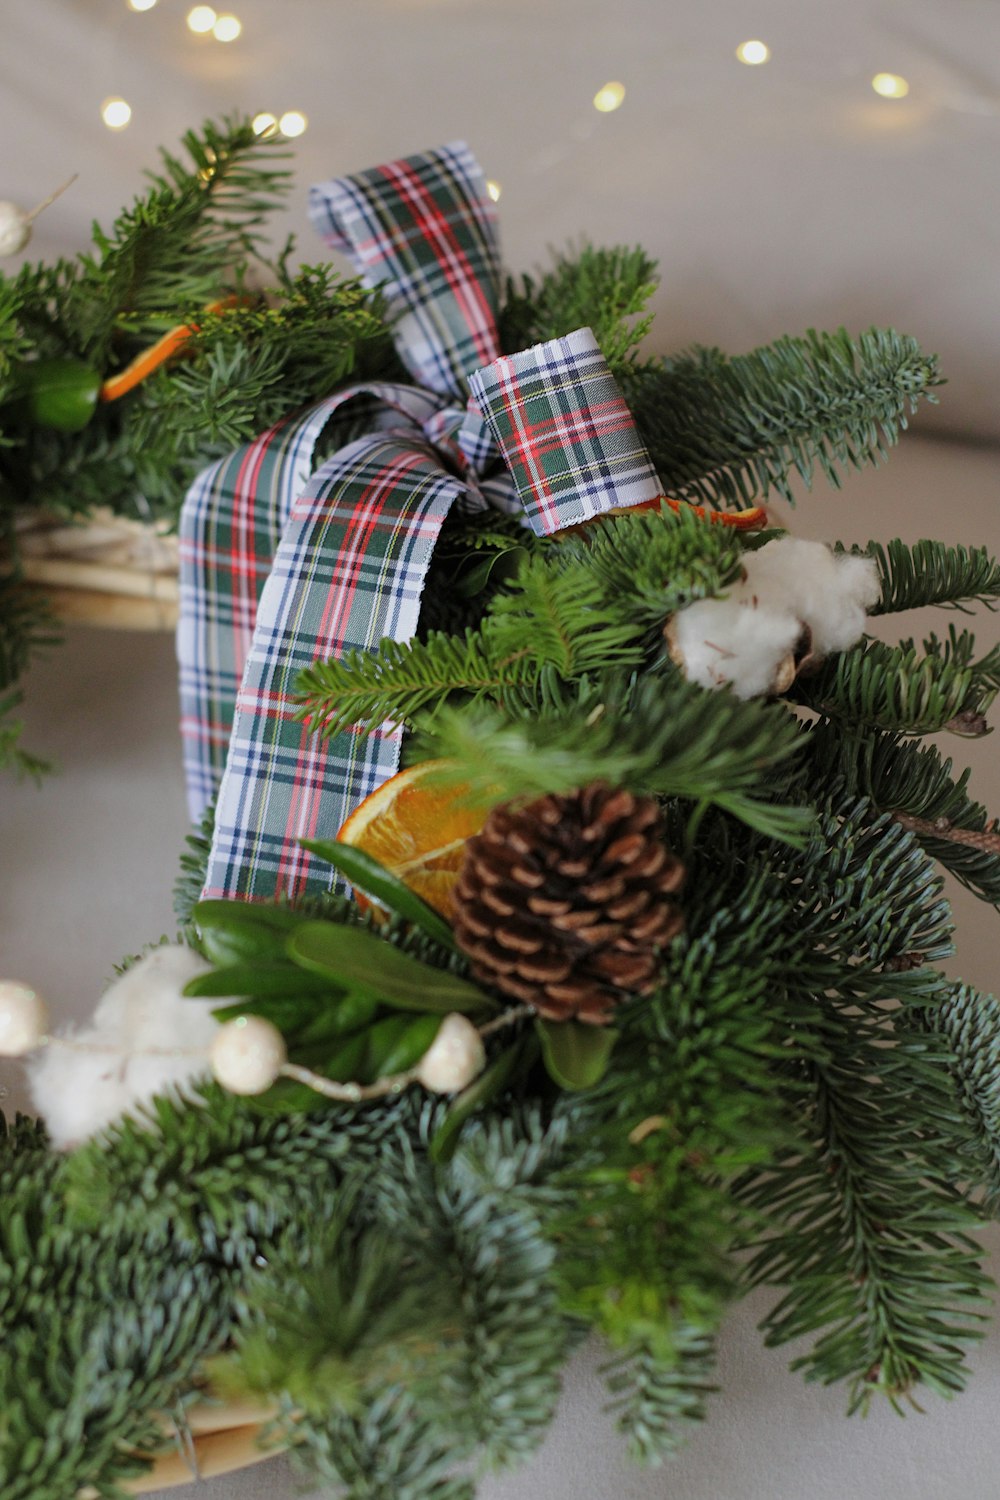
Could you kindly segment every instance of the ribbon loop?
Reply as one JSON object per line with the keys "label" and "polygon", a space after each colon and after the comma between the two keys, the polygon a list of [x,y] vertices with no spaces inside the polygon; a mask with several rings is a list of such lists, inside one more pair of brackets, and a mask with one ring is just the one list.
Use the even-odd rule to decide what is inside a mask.
{"label": "ribbon loop", "polygon": [[395,324],[397,349],[418,383],[446,396],[464,396],[467,374],[498,356],[497,317],[501,276],[495,208],[479,166],[465,142],[457,142],[312,188],[310,195],[310,218],[325,242],[349,255],[366,285],[382,290],[390,318]]}
{"label": "ribbon loop", "polygon": [[663,491],[627,406],[591,330],[586,328],[498,360],[471,376],[472,400],[477,403],[513,476],[514,484],[532,528],[539,534],[550,533],[609,511],[655,500]]}

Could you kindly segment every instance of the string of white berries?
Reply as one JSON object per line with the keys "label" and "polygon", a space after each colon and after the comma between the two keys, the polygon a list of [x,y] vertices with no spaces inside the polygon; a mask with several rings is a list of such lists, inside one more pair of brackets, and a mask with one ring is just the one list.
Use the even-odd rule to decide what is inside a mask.
{"label": "string of white berries", "polygon": [[30,240],[34,220],[77,179],[75,174],[31,210],[26,213],[10,200],[0,200],[0,257],[12,256],[23,250]]}
{"label": "string of white berries", "polygon": [[740,699],[784,692],[791,686],[805,656],[814,661],[854,645],[864,632],[868,610],[881,598],[877,567],[872,559],[833,552],[826,544],[783,536],[743,555],[743,579],[729,589],[725,597],[700,600],[676,613],[669,621],[665,632],[671,654],[689,679],[706,688],[729,686]]}
{"label": "string of white berries", "polygon": [[37,1052],[29,1065],[33,1100],[56,1147],[70,1148],[169,1088],[183,1092],[196,1079],[210,1072],[225,1090],[241,1096],[261,1095],[282,1077],[304,1082],[324,1095],[342,1101],[357,1102],[399,1092],[415,1083],[435,1094],[451,1094],[466,1088],[484,1069],[486,1057],[482,1034],[468,1018],[456,1012],[445,1016],[430,1047],[410,1071],[378,1079],[374,1084],[336,1083],[288,1061],[286,1044],[280,1030],[262,1016],[242,1015],[219,1026],[211,1012],[219,1001],[185,997],[185,985],[210,968],[199,955],[181,945],[164,945],[152,951],[108,987],[87,1027],[72,1034],[50,1035],[47,1006],[32,986],[15,980],[0,981],[0,1056],[21,1057]]}

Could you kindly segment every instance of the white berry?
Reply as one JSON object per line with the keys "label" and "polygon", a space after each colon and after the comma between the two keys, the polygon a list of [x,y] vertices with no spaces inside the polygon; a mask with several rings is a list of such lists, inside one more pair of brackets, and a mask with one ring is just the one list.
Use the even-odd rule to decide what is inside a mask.
{"label": "white berry", "polygon": [[17,1057],[30,1052],[39,1046],[45,1038],[48,1024],[46,1004],[33,988],[17,980],[0,981],[0,1056]]}
{"label": "white berry", "polygon": [[223,1024],[212,1042],[210,1053],[211,1068],[217,1081],[230,1092],[241,1095],[256,1095],[264,1092],[276,1081],[288,1057],[284,1039],[278,1028],[262,1017],[242,1016]]}
{"label": "white berry", "polygon": [[466,1017],[456,1012],[446,1016],[434,1041],[415,1069],[415,1077],[428,1091],[442,1094],[453,1093],[468,1086],[482,1071],[485,1065],[485,1050],[479,1033]]}
{"label": "white berry", "polygon": [[0,256],[8,256],[16,254],[26,246],[31,236],[31,219],[17,205],[9,201],[0,200]]}

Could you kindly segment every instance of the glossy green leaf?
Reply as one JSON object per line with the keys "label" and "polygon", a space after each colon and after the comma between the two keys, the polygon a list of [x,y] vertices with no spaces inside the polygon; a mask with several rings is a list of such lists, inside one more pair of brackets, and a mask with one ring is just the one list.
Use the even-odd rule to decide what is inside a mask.
{"label": "glossy green leaf", "polygon": [[260,905],[234,901],[207,900],[198,903],[193,910],[191,919],[199,932],[201,949],[214,964],[226,966],[269,961],[278,962],[285,959],[285,942],[287,935],[303,922],[304,918],[285,907]]}
{"label": "glossy green leaf", "polygon": [[300,966],[288,962],[280,963],[269,960],[263,960],[254,964],[239,964],[216,968],[189,981],[182,992],[187,997],[208,997],[249,996],[256,997],[301,995],[306,996],[329,995],[334,988],[331,981],[323,976],[303,970]]}
{"label": "glossy green leaf", "polygon": [[212,1011],[220,1023],[243,1015],[259,1015],[271,1021],[282,1033],[292,1048],[328,1044],[331,1040],[370,1026],[378,1012],[378,1002],[368,997],[355,994],[342,995],[329,988],[320,997],[289,994],[245,998]]}
{"label": "glossy green leaf", "polygon": [[394,1008],[436,1014],[498,1010],[497,1003],[469,982],[427,966],[364,930],[322,922],[306,922],[288,937],[288,955],[309,970],[326,976],[336,984],[380,1000]]}
{"label": "glossy green leaf", "polygon": [[393,1015],[378,1022],[368,1031],[365,1061],[365,1082],[373,1081],[379,1078],[409,1071],[423,1056],[434,1040],[443,1021],[440,1015],[424,1015],[413,1017],[406,1015]]}
{"label": "glossy green leaf", "polygon": [[535,1024],[541,1042],[543,1059],[550,1076],[561,1087],[572,1092],[591,1087],[599,1081],[606,1070],[618,1033],[607,1027],[585,1025],[576,1021],[555,1022],[538,1018]]}
{"label": "glossy green leaf", "polygon": [[443,917],[425,902],[402,881],[366,852],[337,840],[314,840],[302,839],[302,846],[333,866],[359,890],[420,928],[436,941],[453,951],[456,946],[452,931]]}
{"label": "glossy green leaf", "polygon": [[90,421],[96,408],[102,382],[99,372],[77,359],[58,356],[35,361],[26,367],[24,380],[30,417],[40,425],[71,434],[82,430]]}

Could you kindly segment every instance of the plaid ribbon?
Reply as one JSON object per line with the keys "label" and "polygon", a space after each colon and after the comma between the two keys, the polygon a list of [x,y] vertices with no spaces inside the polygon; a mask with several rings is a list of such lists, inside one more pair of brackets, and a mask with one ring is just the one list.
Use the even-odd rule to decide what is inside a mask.
{"label": "plaid ribbon", "polygon": [[[400,730],[387,723],[367,737],[350,731],[325,742],[295,720],[294,683],[302,666],[352,649],[375,650],[382,639],[407,640],[416,627],[425,575],[441,525],[453,503],[473,512],[492,505],[518,513],[541,535],[660,493],[659,485],[589,329],[515,356],[498,359],[495,317],[499,276],[493,209],[482,174],[465,146],[452,145],[312,190],[311,212],[328,240],[349,252],[368,283],[381,285],[395,324],[401,354],[422,385],[352,386],[257,439],[200,476],[186,499],[181,526],[181,619],[178,636],[190,806],[197,818],[221,777],[205,895],[261,899],[330,885],[330,869],[300,849],[299,839],[333,837],[350,811],[398,767]],[[317,442],[332,421],[345,438],[360,419],[367,430],[309,475]]]}
{"label": "plaid ribbon", "polygon": [[494,359],[499,352],[496,324],[501,274],[495,206],[486,189],[485,178],[466,143],[459,142],[312,188],[308,208],[313,225],[328,244],[349,255],[367,287],[380,287],[397,330],[397,346],[405,364],[420,385],[448,396],[464,393],[467,373]]}
{"label": "plaid ribbon", "polygon": [[469,388],[495,438],[532,527],[541,534],[585,521],[616,507],[628,507],[657,498],[663,491],[627,406],[589,327],[501,359],[472,375]]}

